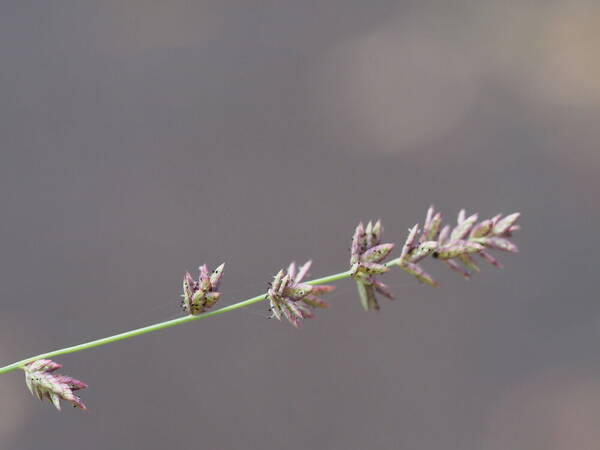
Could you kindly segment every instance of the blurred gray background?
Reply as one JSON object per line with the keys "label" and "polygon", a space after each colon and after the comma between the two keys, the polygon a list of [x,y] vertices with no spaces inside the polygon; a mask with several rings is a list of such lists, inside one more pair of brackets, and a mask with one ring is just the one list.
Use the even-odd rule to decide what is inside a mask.
{"label": "blurred gray background", "polygon": [[351,282],[339,282],[328,309],[298,329],[268,319],[265,304],[59,359],[65,372],[90,384],[81,396],[91,409],[87,414],[66,406],[62,415],[30,396],[18,371],[0,377],[0,449],[404,449],[563,450],[600,448],[600,302],[596,288],[600,154],[600,5],[596,0],[392,1],[51,1],[3,0],[0,4],[0,266],[0,365],[45,351],[179,316],[180,280],[185,270],[227,261],[221,306],[263,292],[275,271],[292,261],[314,260],[312,277],[345,270],[351,233],[358,220],[384,219],[386,239],[399,243],[432,202],[452,221],[461,206],[486,216],[522,210],[521,254],[500,254],[505,271],[489,268],[467,283],[433,260],[427,266],[444,285],[439,290],[426,287],[399,271],[385,276],[399,300],[383,303],[380,313],[363,313]]}

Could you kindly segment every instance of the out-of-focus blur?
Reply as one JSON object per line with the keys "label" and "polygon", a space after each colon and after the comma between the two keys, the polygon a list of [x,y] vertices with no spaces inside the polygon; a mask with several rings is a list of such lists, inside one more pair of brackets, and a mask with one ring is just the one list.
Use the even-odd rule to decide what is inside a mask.
{"label": "out-of-focus blur", "polygon": [[522,253],[499,255],[505,270],[487,269],[467,283],[433,260],[426,267],[444,286],[430,289],[399,271],[384,276],[399,298],[376,314],[362,311],[352,282],[338,283],[329,308],[298,330],[267,318],[266,304],[58,359],[65,372],[91,385],[81,396],[91,411],[67,410],[60,414],[28,395],[22,372],[0,376],[0,448],[13,450],[214,448],[221,449],[524,449],[565,450],[598,448],[600,411],[600,302],[596,285],[600,181],[600,5],[596,0],[383,1],[183,1],[30,2],[5,0],[0,7],[0,248],[0,365],[49,350],[179,316],[181,276],[204,262],[213,267],[226,260],[221,306],[265,291],[272,275],[291,261],[313,260],[312,277],[346,270],[351,233],[359,220],[383,219],[386,241],[400,242],[433,202],[450,221],[461,207],[489,216],[521,210],[523,230],[515,237]]}

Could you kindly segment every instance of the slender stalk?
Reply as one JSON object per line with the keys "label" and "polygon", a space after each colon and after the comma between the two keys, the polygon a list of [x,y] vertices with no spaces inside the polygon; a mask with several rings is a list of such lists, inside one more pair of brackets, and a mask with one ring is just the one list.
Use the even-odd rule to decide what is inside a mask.
{"label": "slender stalk", "polygon": [[[36,360],[49,358],[60,355],[68,354],[108,344],[152,332],[220,314],[242,308],[266,300],[266,293],[244,300],[228,306],[198,315],[189,315],[121,333],[103,338],[33,356],[0,368],[0,374],[5,373],[22,368],[26,364]],[[332,282],[350,277],[350,271],[345,271],[336,274],[309,281],[308,284],[320,284]],[[390,266],[398,260],[388,262]]]}

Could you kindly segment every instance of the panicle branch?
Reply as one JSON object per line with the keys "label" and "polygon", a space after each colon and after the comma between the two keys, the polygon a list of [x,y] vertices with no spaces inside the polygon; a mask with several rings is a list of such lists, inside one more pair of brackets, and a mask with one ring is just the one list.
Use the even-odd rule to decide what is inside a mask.
{"label": "panicle branch", "polygon": [[206,264],[200,266],[197,281],[187,272],[183,280],[182,306],[186,316],[40,355],[0,368],[0,374],[20,368],[24,370],[27,385],[30,391],[40,399],[48,399],[59,410],[61,399],[85,411],[86,407],[73,392],[88,387],[85,383],[70,377],[54,373],[61,365],[46,358],[99,346],[248,306],[265,300],[269,301],[271,316],[279,320],[285,318],[295,327],[299,327],[303,319],[314,317],[314,309],[329,307],[320,297],[334,290],[334,286],[321,284],[352,277],[357,285],[360,301],[365,310],[379,310],[377,293],[391,300],[395,298],[388,286],[378,279],[396,265],[422,282],[432,286],[439,285],[419,264],[428,256],[444,261],[449,267],[466,278],[480,270],[474,258],[478,257],[497,267],[503,267],[489,251],[494,250],[517,252],[518,248],[511,240],[512,234],[520,228],[516,223],[521,213],[515,213],[505,216],[499,215],[478,222],[478,214],[467,216],[465,210],[459,211],[456,226],[442,225],[442,215],[431,206],[428,211],[422,229],[418,223],[410,228],[399,257],[393,260],[385,262],[395,247],[394,243],[382,243],[383,227],[380,220],[375,222],[359,223],[354,232],[351,248],[350,270],[312,281],[303,281],[312,265],[310,260],[298,268],[293,261],[286,269],[278,272],[266,293],[219,309],[207,312],[219,299],[221,295],[218,291],[224,268],[224,262],[211,273]]}

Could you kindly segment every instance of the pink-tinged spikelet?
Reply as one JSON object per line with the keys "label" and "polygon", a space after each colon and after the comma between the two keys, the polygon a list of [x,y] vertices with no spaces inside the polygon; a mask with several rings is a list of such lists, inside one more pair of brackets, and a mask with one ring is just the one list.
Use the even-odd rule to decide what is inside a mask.
{"label": "pink-tinged spikelet", "polygon": [[198,315],[204,312],[215,304],[221,295],[217,290],[222,276],[225,264],[223,263],[210,274],[206,264],[199,267],[199,277],[197,281],[191,276],[189,272],[185,274],[183,282],[182,306],[187,313],[193,315]]}
{"label": "pink-tinged spikelet", "polygon": [[308,261],[298,269],[293,261],[287,269],[287,274],[284,270],[280,270],[275,276],[267,293],[267,298],[270,303],[270,309],[273,317],[279,320],[284,317],[295,327],[299,327],[302,319],[314,317],[313,308],[327,308],[329,305],[320,298],[320,295],[333,291],[336,287],[328,285],[313,285],[302,282],[311,266],[312,262]]}
{"label": "pink-tinged spikelet", "polygon": [[351,249],[351,275],[356,280],[360,300],[362,305],[365,310],[379,310],[379,305],[376,296],[376,292],[392,300],[394,297],[388,286],[377,279],[376,275],[387,272],[389,269],[383,262],[388,255],[390,254],[394,247],[394,243],[380,243],[383,231],[381,220],[374,223],[368,222],[366,229],[361,222],[356,228],[353,237]]}
{"label": "pink-tinged spikelet", "polygon": [[87,410],[85,405],[78,396],[74,395],[73,391],[89,387],[85,383],[70,377],[53,373],[63,366],[50,360],[46,359],[39,359],[24,366],[27,387],[33,395],[37,396],[40,400],[47,399],[59,410],[61,410],[60,399],[70,402],[75,407]]}
{"label": "pink-tinged spikelet", "polygon": [[501,265],[487,250],[499,250],[511,252],[517,252],[519,248],[509,239],[520,227],[515,224],[521,213],[514,213],[504,217],[500,215],[478,222],[478,214],[467,216],[464,209],[459,212],[456,225],[452,228],[448,225],[441,227],[442,215],[431,206],[428,211],[422,233],[417,224],[410,230],[398,262],[399,267],[411,274],[424,283],[435,286],[437,284],[417,263],[425,257],[430,255],[445,262],[450,268],[464,277],[469,278],[473,273],[481,271],[475,261],[474,256],[479,256],[486,261],[501,269]]}

